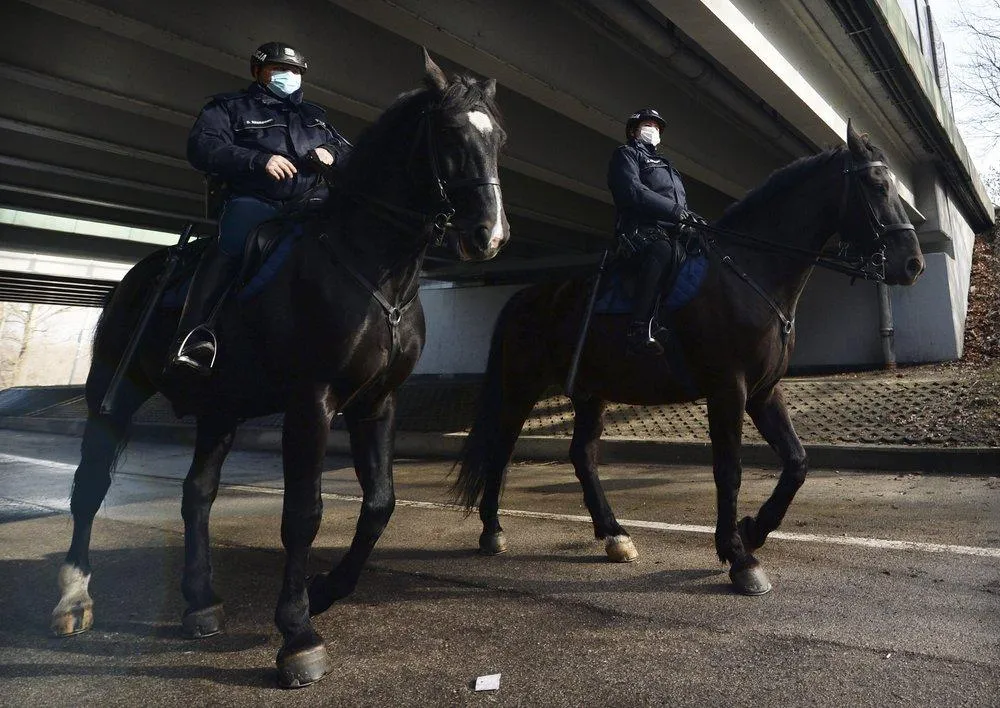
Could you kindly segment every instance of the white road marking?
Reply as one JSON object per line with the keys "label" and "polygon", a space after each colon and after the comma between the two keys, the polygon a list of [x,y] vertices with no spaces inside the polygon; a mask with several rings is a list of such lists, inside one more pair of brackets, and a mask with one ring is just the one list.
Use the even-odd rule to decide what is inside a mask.
{"label": "white road marking", "polygon": [[62,463],[44,459],[4,454],[0,454],[0,464],[17,463],[26,463],[49,468],[62,470],[75,471],[78,465],[74,464]]}
{"label": "white road marking", "polygon": [[[835,536],[776,531],[767,538],[789,541],[872,548],[876,549],[941,553],[1000,559],[1000,548],[981,547],[913,541],[846,536]],[[626,519],[618,519],[626,527],[685,533],[714,534],[714,527],[709,526]],[[592,523],[590,516],[506,509],[500,512],[501,516],[565,522]],[[76,465],[35,458],[4,454],[0,454],[0,463],[24,463],[61,470],[75,471]],[[397,499],[396,506],[418,509],[455,511],[465,514],[465,508],[458,505],[435,502]],[[232,491],[283,496],[283,489],[251,485],[222,483],[220,487]],[[325,492],[321,495],[327,500],[360,503],[364,500],[359,496]],[[122,472],[126,476],[150,478],[180,483],[180,479]]]}

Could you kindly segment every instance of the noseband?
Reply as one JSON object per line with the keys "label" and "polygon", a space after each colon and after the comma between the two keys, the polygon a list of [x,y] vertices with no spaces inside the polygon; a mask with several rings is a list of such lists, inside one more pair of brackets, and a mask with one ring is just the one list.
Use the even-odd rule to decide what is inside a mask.
{"label": "noseband", "polygon": [[844,184],[838,218],[838,228],[843,228],[852,188],[859,193],[865,206],[867,222],[871,232],[871,254],[867,256],[861,255],[852,256],[850,252],[853,244],[843,241],[837,256],[847,261],[854,260],[858,271],[862,272],[870,279],[884,281],[885,277],[886,246],[885,237],[888,233],[896,231],[915,230],[910,222],[900,222],[885,224],[881,222],[858,176],[860,172],[869,168],[881,167],[888,170],[888,166],[882,161],[870,161],[854,165],[850,151],[845,151]]}

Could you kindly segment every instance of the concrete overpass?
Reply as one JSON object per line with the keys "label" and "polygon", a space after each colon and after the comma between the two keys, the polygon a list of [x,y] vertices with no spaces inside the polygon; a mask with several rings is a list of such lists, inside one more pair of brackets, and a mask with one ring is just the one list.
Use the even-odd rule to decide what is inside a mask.
{"label": "concrete overpass", "polygon": [[[260,42],[276,38],[295,44],[310,57],[306,95],[329,108],[334,124],[350,137],[420,78],[419,45],[427,46],[448,70],[468,70],[496,78],[510,139],[501,176],[514,239],[497,261],[473,267],[429,259],[427,276],[463,288],[428,284],[424,299],[432,331],[419,371],[427,373],[479,372],[493,314],[515,285],[589,264],[611,236],[612,209],[604,178],[609,153],[619,143],[625,115],[638,106],[656,105],[669,116],[663,149],[685,174],[691,205],[711,217],[788,161],[842,142],[848,116],[886,150],[928,257],[928,273],[914,289],[893,293],[900,360],[947,360],[960,355],[972,237],[991,223],[992,209],[951,118],[923,0],[486,0],[308,0],[289,6],[260,0],[148,3],[119,0],[7,0],[0,35],[0,71],[8,97],[0,106],[0,207],[170,231],[191,219],[212,230],[202,215],[201,180],[183,158],[186,133],[207,96],[246,84],[248,52]],[[880,361],[875,288],[818,273],[800,306],[798,364],[816,366],[864,365]],[[143,242],[22,225],[0,219],[3,249],[133,260],[154,246]],[[14,300],[18,285],[4,281],[3,297]]]}

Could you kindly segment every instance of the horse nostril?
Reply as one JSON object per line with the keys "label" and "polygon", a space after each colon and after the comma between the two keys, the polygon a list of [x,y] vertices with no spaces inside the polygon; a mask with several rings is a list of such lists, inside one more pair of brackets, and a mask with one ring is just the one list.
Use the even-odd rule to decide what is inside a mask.
{"label": "horse nostril", "polygon": [[925,264],[922,258],[916,257],[911,257],[907,262],[905,268],[907,275],[914,278],[920,275],[925,270]]}
{"label": "horse nostril", "polygon": [[481,225],[476,228],[475,233],[476,241],[481,244],[486,245],[490,239],[491,229],[485,225]]}

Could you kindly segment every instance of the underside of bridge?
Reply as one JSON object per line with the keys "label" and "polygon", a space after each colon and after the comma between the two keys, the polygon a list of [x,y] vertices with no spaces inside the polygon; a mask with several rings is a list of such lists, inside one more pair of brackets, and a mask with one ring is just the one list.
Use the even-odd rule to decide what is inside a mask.
{"label": "underside of bridge", "polygon": [[[0,207],[175,232],[191,220],[207,235],[215,225],[204,218],[202,178],[185,160],[186,134],[210,95],[238,89],[249,83],[248,54],[261,42],[276,39],[294,44],[309,57],[305,96],[327,108],[334,126],[353,138],[402,92],[421,83],[421,46],[426,46],[447,71],[468,71],[499,80],[498,100],[510,138],[502,160],[501,181],[513,239],[495,262],[463,265],[432,251],[425,273],[431,279],[482,283],[528,282],[587,266],[610,241],[614,210],[604,182],[608,157],[621,138],[625,115],[640,106],[657,106],[668,118],[663,150],[684,174],[692,208],[712,218],[783,164],[843,141],[844,118],[850,116],[889,153],[914,223],[924,223],[918,196],[922,174],[943,175],[973,230],[989,223],[978,180],[941,131],[928,131],[928,115],[914,114],[906,71],[887,77],[878,63],[896,61],[876,0],[846,3],[823,0],[727,1],[667,0],[303,0],[294,4],[252,0],[137,2],[133,0],[7,0],[0,29],[0,72],[6,91],[0,106]],[[2,249],[132,262],[158,245],[23,225],[0,219]],[[111,284],[92,279],[52,278],[0,272],[0,299],[95,304]],[[936,224],[921,231],[927,249],[947,240]]]}

